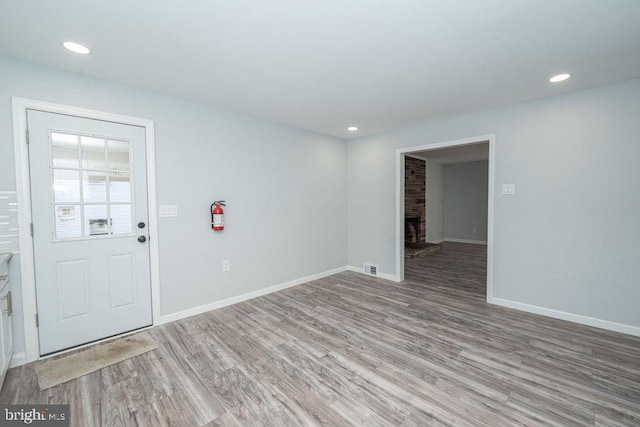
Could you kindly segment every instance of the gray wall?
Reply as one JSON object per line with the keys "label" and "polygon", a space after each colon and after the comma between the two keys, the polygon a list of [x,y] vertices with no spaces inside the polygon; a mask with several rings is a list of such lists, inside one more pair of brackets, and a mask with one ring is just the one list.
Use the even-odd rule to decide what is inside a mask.
{"label": "gray wall", "polygon": [[[348,142],[348,265],[361,265],[365,260],[379,265],[379,272],[396,275],[395,256],[395,149],[495,133],[494,235],[493,297],[640,327],[640,261],[640,176],[638,164],[640,157],[640,80],[633,80],[434,123],[417,125],[401,130]],[[502,183],[514,183],[516,187],[515,195],[500,195]]]}
{"label": "gray wall", "polygon": [[444,192],[444,169],[442,164],[426,160],[426,214],[426,242],[439,243],[444,239],[445,235]]}
{"label": "gray wall", "polygon": [[477,161],[444,165],[444,205],[445,239],[468,240],[486,242],[487,238],[488,179],[488,161]]}
{"label": "gray wall", "polygon": [[[494,266],[493,291],[496,297],[640,327],[640,286],[640,226],[640,175],[637,164],[640,154],[640,80],[611,85],[435,123],[419,125],[386,134],[350,141],[347,146],[339,140],[227,112],[187,101],[0,57],[0,190],[15,190],[10,95],[154,119],[156,124],[158,203],[177,204],[180,217],[160,219],[161,311],[166,314],[213,302],[348,264],[377,263],[382,273],[395,274],[395,149],[480,135],[495,134]],[[228,200],[225,234],[213,234],[209,229],[209,204],[220,197]],[[21,310],[17,257],[12,263],[12,291],[16,291],[16,311]],[[16,313],[16,352],[23,348],[20,313]],[[516,194],[504,197],[499,191],[502,183],[516,183]],[[230,258],[232,271],[221,273],[221,260]],[[331,221],[327,222],[323,203],[330,203]]]}
{"label": "gray wall", "polygon": [[[178,205],[179,217],[159,219],[161,312],[166,315],[346,265],[346,147],[344,141],[268,122],[210,108],[196,103],[69,73],[0,57],[0,190],[15,190],[15,181],[11,107],[11,95],[150,119],[155,120],[158,203]],[[24,349],[19,286],[19,269],[12,266],[12,280],[17,314],[15,318],[16,353]],[[226,229],[223,234],[210,231],[209,205],[216,199],[226,199]],[[231,260],[231,271],[223,274],[221,266],[224,259]]]}

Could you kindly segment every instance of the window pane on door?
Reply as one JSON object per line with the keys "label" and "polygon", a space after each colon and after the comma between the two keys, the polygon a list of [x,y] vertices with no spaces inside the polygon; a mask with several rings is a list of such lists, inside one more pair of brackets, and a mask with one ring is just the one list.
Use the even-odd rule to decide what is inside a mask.
{"label": "window pane on door", "polygon": [[73,170],[53,169],[53,183],[54,201],[57,203],[67,203],[80,202],[80,186],[79,171]]}
{"label": "window pane on door", "polygon": [[109,175],[110,184],[109,189],[109,195],[111,203],[127,203],[131,202],[132,186],[130,180],[130,175],[128,172],[124,173],[115,173],[111,172]]}
{"label": "window pane on door", "polygon": [[113,235],[134,235],[134,227],[135,209],[133,187],[134,180],[132,142],[104,137],[77,135],[50,130],[51,142],[51,154],[53,193],[55,222],[56,226],[55,239],[84,238]]}
{"label": "window pane on door", "polygon": [[83,136],[81,137],[82,169],[101,170],[106,170],[105,139]]}
{"label": "window pane on door", "polygon": [[105,235],[109,234],[109,222],[107,218],[107,205],[85,205],[84,208],[85,232],[85,236]]}
{"label": "window pane on door", "polygon": [[90,172],[83,172],[83,201],[86,203],[107,203],[106,188],[106,172],[96,172],[92,171]]}
{"label": "window pane on door", "polygon": [[130,143],[127,141],[118,141],[108,140],[108,147],[109,170],[114,171],[129,171],[131,162],[130,155]]}
{"label": "window pane on door", "polygon": [[51,135],[51,154],[53,167],[68,168],[79,168],[79,155],[78,136],[74,135],[52,132]]}
{"label": "window pane on door", "polygon": [[130,234],[132,231],[132,205],[111,205],[112,229],[112,234]]}
{"label": "window pane on door", "polygon": [[55,230],[57,239],[76,238],[83,236],[81,231],[82,225],[80,205],[57,205],[55,208]]}

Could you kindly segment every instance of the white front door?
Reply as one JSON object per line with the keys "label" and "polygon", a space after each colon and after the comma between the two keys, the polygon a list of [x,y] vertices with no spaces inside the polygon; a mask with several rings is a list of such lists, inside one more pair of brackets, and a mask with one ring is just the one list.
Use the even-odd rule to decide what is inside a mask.
{"label": "white front door", "polygon": [[32,110],[27,111],[36,287],[39,328],[40,355],[44,355],[150,325],[152,321],[147,215],[148,211],[145,154],[145,129],[141,127]]}

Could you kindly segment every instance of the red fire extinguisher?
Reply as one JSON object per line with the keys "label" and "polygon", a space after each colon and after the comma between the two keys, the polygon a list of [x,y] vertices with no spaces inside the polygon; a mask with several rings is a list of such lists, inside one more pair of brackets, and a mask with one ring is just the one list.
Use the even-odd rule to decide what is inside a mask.
{"label": "red fire extinguisher", "polygon": [[224,212],[221,206],[226,206],[224,200],[219,201],[214,201],[211,206],[212,228],[215,231],[220,231],[224,230]]}

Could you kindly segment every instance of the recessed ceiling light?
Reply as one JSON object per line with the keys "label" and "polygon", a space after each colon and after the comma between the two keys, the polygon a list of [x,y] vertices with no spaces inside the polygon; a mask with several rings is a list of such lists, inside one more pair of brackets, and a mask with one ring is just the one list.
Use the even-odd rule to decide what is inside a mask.
{"label": "recessed ceiling light", "polygon": [[74,42],[68,41],[66,41],[62,43],[63,47],[72,52],[84,55],[90,54],[91,50],[87,47],[81,44]]}
{"label": "recessed ceiling light", "polygon": [[359,128],[355,126],[351,126],[347,128],[348,131],[353,132],[357,131],[358,129]]}
{"label": "recessed ceiling light", "polygon": [[567,73],[562,73],[564,74],[559,74],[554,76],[549,79],[549,82],[554,83],[556,83],[564,81],[570,78],[572,76],[571,75]]}

